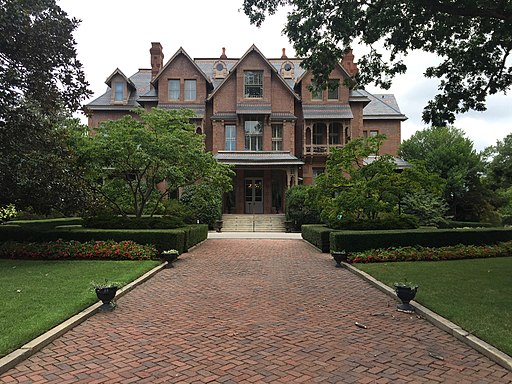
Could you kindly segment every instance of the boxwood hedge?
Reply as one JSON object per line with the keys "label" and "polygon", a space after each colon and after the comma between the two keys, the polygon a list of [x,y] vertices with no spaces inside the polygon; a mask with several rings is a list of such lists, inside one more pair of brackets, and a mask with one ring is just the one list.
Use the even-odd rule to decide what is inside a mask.
{"label": "boxwood hedge", "polygon": [[43,231],[39,231],[23,226],[0,226],[0,241],[7,241],[11,240],[20,242],[24,241],[37,242],[51,241],[60,239],[67,240],[77,240],[83,242],[94,240],[112,240],[117,241],[130,240],[142,245],[147,244],[153,245],[160,251],[171,249],[176,249],[181,253],[185,252],[192,246],[206,239],[208,232],[207,225],[200,224],[198,225],[191,225],[180,228],[174,229],[132,230],[128,229],[101,229],[79,228],[71,226],[67,228],[58,228],[51,230]]}
{"label": "boxwood hedge", "polygon": [[364,231],[335,231],[330,233],[330,251],[337,251],[355,252],[373,249],[395,247],[411,246],[418,245],[426,247],[440,247],[460,244],[469,245],[495,244],[499,242],[503,242],[512,240],[512,229],[500,228],[472,228],[470,229],[430,229],[408,230]]}
{"label": "boxwood hedge", "polygon": [[302,234],[302,238],[312,244],[325,253],[329,252],[330,248],[329,235],[333,230],[328,228],[324,225],[316,224],[303,224],[301,230]]}

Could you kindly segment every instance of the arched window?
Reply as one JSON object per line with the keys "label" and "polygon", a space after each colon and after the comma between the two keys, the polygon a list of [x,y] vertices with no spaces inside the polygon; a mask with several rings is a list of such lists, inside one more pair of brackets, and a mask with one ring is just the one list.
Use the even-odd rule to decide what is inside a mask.
{"label": "arched window", "polygon": [[201,127],[197,127],[196,132],[196,134],[201,135],[202,133],[202,128]]}

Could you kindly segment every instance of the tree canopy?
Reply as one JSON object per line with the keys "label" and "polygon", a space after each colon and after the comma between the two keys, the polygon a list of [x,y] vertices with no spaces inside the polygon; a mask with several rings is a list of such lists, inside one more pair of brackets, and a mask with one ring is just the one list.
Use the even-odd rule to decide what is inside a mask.
{"label": "tree canopy", "polygon": [[65,117],[79,108],[81,103],[89,94],[81,64],[76,57],[75,43],[72,34],[78,25],[77,19],[70,19],[53,0],[0,0],[0,186],[0,203],[15,203],[17,207],[33,206],[37,210],[46,211],[52,207],[62,209],[62,200],[66,195],[73,199],[70,193],[79,189],[72,181],[77,179],[71,174],[73,167],[68,161],[70,156],[65,147],[65,132],[60,128],[64,125]]}
{"label": "tree canopy", "polygon": [[83,135],[84,130],[78,130],[74,145],[81,165],[85,171],[88,184],[92,190],[104,197],[112,208],[119,214],[134,214],[138,217],[144,214],[152,214],[156,212],[160,203],[171,193],[182,187],[201,184],[209,185],[210,191],[222,192],[231,189],[231,172],[228,166],[218,163],[211,154],[204,150],[203,136],[195,133],[195,128],[190,122],[194,112],[187,110],[166,110],[155,108],[149,111],[141,109],[137,111],[138,118],[127,115],[117,120],[105,121],[90,135]]}
{"label": "tree canopy", "polygon": [[427,170],[438,175],[446,182],[444,190],[444,197],[450,208],[452,216],[460,220],[479,220],[486,210],[493,209],[487,205],[489,191],[481,184],[480,176],[484,170],[484,165],[481,155],[473,147],[472,141],[465,136],[463,131],[454,127],[432,127],[417,132],[401,144],[399,155],[409,162],[424,164]]}
{"label": "tree canopy", "polygon": [[376,220],[382,218],[382,214],[401,214],[402,199],[407,195],[422,191],[437,194],[442,183],[436,175],[425,171],[421,166],[408,168],[404,170],[397,170],[393,158],[389,155],[379,155],[379,149],[385,139],[382,134],[375,137],[357,138],[351,141],[343,148],[333,150],[326,163],[326,172],[318,177],[314,185],[313,197],[318,201],[321,212],[322,219],[331,225],[335,225],[338,220]]}
{"label": "tree canopy", "polygon": [[265,20],[266,14],[274,14],[280,7],[291,6],[287,23],[284,30],[299,56],[305,57],[303,65],[312,71],[318,84],[326,85],[329,74],[348,48],[358,42],[370,46],[371,50],[358,61],[360,70],[356,78],[359,85],[373,83],[387,89],[394,75],[404,73],[407,69],[402,58],[415,49],[438,55],[442,60],[439,65],[428,67],[424,76],[440,78],[439,92],[424,109],[423,120],[434,125],[443,125],[454,122],[455,114],[473,110],[482,111],[486,109],[486,96],[507,91],[512,86],[512,69],[510,55],[512,48],[512,35],[509,28],[512,23],[512,2],[508,0],[456,0],[448,2],[437,0],[361,0],[244,0],[243,7],[251,22],[259,26]]}

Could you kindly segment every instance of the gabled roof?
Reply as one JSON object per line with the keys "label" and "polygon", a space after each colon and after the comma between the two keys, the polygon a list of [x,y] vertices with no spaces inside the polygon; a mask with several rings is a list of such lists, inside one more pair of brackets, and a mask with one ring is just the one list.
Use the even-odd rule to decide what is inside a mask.
{"label": "gabled roof", "polygon": [[271,70],[273,72],[277,75],[277,77],[285,86],[294,97],[295,99],[300,100],[299,96],[295,93],[293,89],[281,76],[278,71],[274,66],[261,52],[257,47],[253,44],[249,49],[231,69],[230,69],[228,74],[222,83],[217,86],[212,93],[208,96],[207,100],[210,100],[217,92],[236,71],[236,69],[239,65],[250,53],[255,52],[260,55],[260,56],[268,66]]}
{"label": "gabled roof", "polygon": [[370,103],[364,107],[363,112],[363,119],[391,119],[406,120],[407,118],[400,110],[393,94],[371,94],[364,90],[359,90],[360,93],[364,95],[369,99],[370,99]]}
{"label": "gabled roof", "polygon": [[211,84],[211,80],[208,77],[192,58],[190,57],[182,47],[181,46],[178,50],[169,60],[159,72],[151,82],[153,84],[157,84],[158,80],[161,75],[174,60],[176,58],[181,54],[183,54],[205,79],[207,83]]}
{"label": "gabled roof", "polygon": [[118,75],[122,77],[127,83],[128,85],[134,89],[135,89],[135,85],[130,79],[126,77],[122,71],[118,68],[116,68],[112,74],[106,79],[105,83],[110,87],[111,87],[111,83],[114,76]]}
{"label": "gabled roof", "polygon": [[137,72],[128,79],[131,86],[131,91],[127,103],[122,105],[111,104],[111,88],[109,85],[103,94],[86,105],[86,107],[95,110],[130,110],[141,105],[137,102],[140,96],[146,94],[150,90],[151,70],[149,69],[139,69],[139,71]]}
{"label": "gabled roof", "polygon": [[[351,78],[351,76],[346,70],[340,63],[341,62],[336,62],[336,64],[335,66],[339,67],[343,73],[346,77],[347,78]],[[304,72],[298,77],[296,82],[297,84],[301,82],[306,75],[312,72],[309,70],[304,70]]]}

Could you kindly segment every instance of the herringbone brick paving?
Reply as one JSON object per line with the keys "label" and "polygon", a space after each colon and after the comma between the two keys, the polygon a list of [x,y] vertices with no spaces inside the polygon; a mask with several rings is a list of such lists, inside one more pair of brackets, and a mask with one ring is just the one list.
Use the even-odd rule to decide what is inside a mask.
{"label": "herringbone brick paving", "polygon": [[[396,302],[346,270],[334,268],[334,263],[328,255],[319,253],[301,240],[209,240],[189,253],[181,256],[175,268],[164,270],[147,282],[120,299],[114,312],[97,314],[61,337],[35,355],[0,377],[2,383],[252,383],[264,382],[289,383],[512,383],[512,374],[464,344],[420,318],[395,311]],[[363,323],[368,329],[356,327],[355,322]],[[442,361],[431,355],[442,356]]]}

